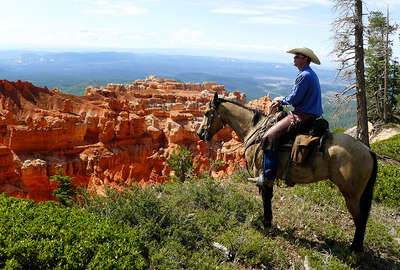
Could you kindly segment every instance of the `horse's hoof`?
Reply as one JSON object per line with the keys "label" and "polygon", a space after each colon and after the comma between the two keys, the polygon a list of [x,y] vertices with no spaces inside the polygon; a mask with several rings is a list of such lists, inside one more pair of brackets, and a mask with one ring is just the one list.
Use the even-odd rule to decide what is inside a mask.
{"label": "horse's hoof", "polygon": [[263,224],[264,224],[264,228],[271,228],[272,226],[272,222],[270,221],[266,222],[268,221],[264,221]]}

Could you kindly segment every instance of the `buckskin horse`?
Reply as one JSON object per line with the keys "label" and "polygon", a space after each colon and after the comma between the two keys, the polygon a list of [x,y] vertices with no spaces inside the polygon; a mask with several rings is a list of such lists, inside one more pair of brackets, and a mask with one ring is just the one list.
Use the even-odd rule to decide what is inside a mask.
{"label": "buckskin horse", "polygon": [[[326,139],[324,148],[320,151],[313,151],[305,164],[297,166],[291,166],[287,173],[287,178],[290,182],[304,184],[329,179],[336,184],[344,197],[348,211],[352,216],[356,228],[353,241],[350,247],[354,252],[362,252],[366,226],[370,210],[374,186],[377,174],[377,161],[375,153],[362,143],[347,134],[339,133],[329,133]],[[214,98],[210,102],[197,133],[201,140],[210,141],[215,134],[227,124],[231,127],[245,144],[254,132],[270,114],[265,115],[258,111],[247,107],[236,102],[221,98],[215,93]],[[271,227],[272,215],[271,202],[273,194],[273,188],[263,184],[260,188],[264,210],[264,217],[263,222],[265,227]],[[262,165],[262,151],[257,151],[259,143],[245,148],[245,159],[256,176]],[[277,178],[282,178],[291,151],[280,151],[279,156]]]}

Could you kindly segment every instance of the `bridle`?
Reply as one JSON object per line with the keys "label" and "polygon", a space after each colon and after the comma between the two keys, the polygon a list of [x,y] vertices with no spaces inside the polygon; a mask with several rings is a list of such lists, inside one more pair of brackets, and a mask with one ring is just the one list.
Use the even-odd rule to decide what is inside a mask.
{"label": "bridle", "polygon": [[[218,107],[220,103],[219,102],[215,104],[214,102],[210,102],[209,106],[209,110],[206,113],[207,118],[207,122],[205,132],[205,138],[208,138],[208,136],[210,132],[211,127],[216,117],[220,120],[223,126],[221,127],[224,128],[226,124],[226,123],[223,119],[218,112]],[[209,116],[207,115],[211,113],[211,115]]]}
{"label": "bridle", "polygon": [[[211,126],[213,122],[216,117],[220,120],[222,124],[222,128],[223,128],[227,125],[226,121],[222,118],[218,112],[218,106],[221,102],[216,103],[210,102],[209,107],[207,114],[212,114],[208,117],[206,114],[207,118],[207,121],[205,133],[205,138],[207,138],[211,128]],[[211,140],[210,141],[206,140],[207,145],[210,150],[214,150],[222,147],[223,143],[218,143]],[[225,152],[222,153],[224,154],[229,154],[234,152],[238,150],[243,144],[244,143],[240,142],[235,145],[233,145],[235,148]]]}

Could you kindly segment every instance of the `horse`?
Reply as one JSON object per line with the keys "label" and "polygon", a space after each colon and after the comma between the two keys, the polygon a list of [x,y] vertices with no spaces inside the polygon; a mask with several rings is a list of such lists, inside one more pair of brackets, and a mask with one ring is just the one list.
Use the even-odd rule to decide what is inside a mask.
{"label": "horse", "polygon": [[[369,149],[365,144],[344,133],[329,133],[326,137],[325,146],[321,151],[313,151],[305,163],[301,165],[291,165],[288,171],[286,170],[290,152],[279,149],[277,177],[282,179],[282,175],[286,172],[288,181],[297,184],[306,184],[328,179],[335,183],[344,197],[347,209],[352,216],[356,229],[350,249],[355,252],[363,252],[363,245],[367,222],[370,212],[374,186],[377,175],[377,163],[376,154]],[[242,142],[246,143],[264,121],[266,117],[270,117],[271,113],[264,114],[259,111],[249,108],[237,102],[220,98],[216,92],[208,107],[205,111],[203,120],[197,132],[200,139],[209,142],[215,134],[226,125],[230,125]],[[264,215],[263,223],[266,228],[272,226],[272,213],[271,202],[273,195],[273,186],[264,184],[259,187],[263,201]],[[244,155],[247,162],[256,176],[262,167],[263,153],[256,149],[261,145],[257,143],[249,147],[246,147]]]}

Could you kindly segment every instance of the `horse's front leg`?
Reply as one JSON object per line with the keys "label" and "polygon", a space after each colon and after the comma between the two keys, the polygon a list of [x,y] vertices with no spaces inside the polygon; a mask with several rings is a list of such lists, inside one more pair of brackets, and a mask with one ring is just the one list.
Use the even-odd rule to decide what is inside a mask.
{"label": "horse's front leg", "polygon": [[260,187],[262,196],[264,211],[264,218],[263,222],[265,227],[271,227],[272,221],[272,203],[273,191],[273,187],[268,187],[265,185],[264,185]]}

